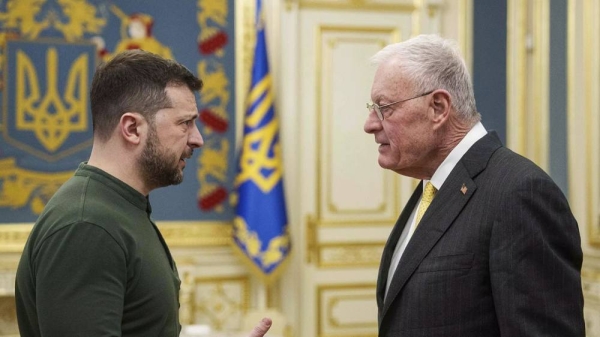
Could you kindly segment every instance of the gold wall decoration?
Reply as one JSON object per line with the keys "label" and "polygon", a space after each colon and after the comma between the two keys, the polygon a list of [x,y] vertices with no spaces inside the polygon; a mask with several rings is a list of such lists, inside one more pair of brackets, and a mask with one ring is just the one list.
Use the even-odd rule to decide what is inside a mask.
{"label": "gold wall decoration", "polygon": [[550,26],[549,1],[527,0],[509,0],[507,4],[508,8],[507,31],[507,145],[515,151],[529,158],[544,169],[548,170],[549,144],[549,62],[550,58],[549,45]]}
{"label": "gold wall decoration", "polygon": [[206,278],[200,277],[195,277],[187,274],[183,276],[182,294],[184,294],[183,288],[186,288],[185,297],[182,295],[182,306],[186,306],[188,313],[181,318],[184,323],[203,324],[208,324],[213,329],[217,331],[239,331],[242,323],[244,314],[248,311],[250,303],[250,281],[249,276],[215,277]]}
{"label": "gold wall decoration", "polygon": [[376,284],[361,283],[359,284],[329,284],[317,286],[317,324],[318,326],[317,337],[351,336],[360,337],[376,337],[378,329],[377,318],[377,308],[375,302],[375,298]]}
{"label": "gold wall decoration", "polygon": [[29,236],[31,230],[33,226],[32,224],[12,224],[8,225],[0,225],[0,253],[21,253]]}
{"label": "gold wall decoration", "polygon": [[18,336],[19,331],[18,330],[16,312],[14,297],[10,296],[0,296],[0,336]]}
{"label": "gold wall decoration", "polygon": [[600,4],[596,1],[583,1],[571,0],[568,4],[568,54],[567,81],[568,143],[569,199],[582,231],[582,237],[587,237],[588,244],[596,248],[600,246],[600,94],[600,22],[596,19],[600,13]]}
{"label": "gold wall decoration", "polygon": [[593,303],[596,305],[600,305],[600,268],[596,267],[584,266],[582,269],[581,274],[586,303]]}
{"label": "gold wall decoration", "polygon": [[[369,164],[352,164],[347,157],[343,156],[343,147],[354,147],[352,142],[359,139],[358,134],[363,135],[359,122],[344,122],[343,112],[349,110],[348,100],[337,95],[336,88],[341,84],[334,81],[338,78],[354,71],[344,55],[360,49],[366,55],[356,56],[355,64],[368,63],[368,56],[391,43],[398,42],[421,29],[414,26],[421,18],[420,6],[416,2],[400,9],[403,24],[385,26],[320,24],[315,27],[317,34],[315,53],[316,144],[315,157],[320,158],[316,162],[315,214],[308,217],[306,229],[307,233],[307,261],[316,263],[320,268],[339,267],[373,266],[379,264],[379,257],[374,258],[383,246],[383,238],[379,238],[367,243],[363,238],[348,238],[342,242],[329,242],[323,239],[322,229],[326,227],[342,230],[347,227],[358,228],[389,227],[394,221],[399,212],[400,194],[401,189],[397,175],[377,168],[375,156]],[[345,178],[338,167],[356,168],[357,172],[374,172],[371,186],[363,186],[367,190],[349,186],[344,181],[351,179],[349,172]],[[366,70],[361,73],[354,74],[353,79],[357,84],[348,89],[367,94],[368,100],[368,81],[372,75]],[[344,251],[351,252],[349,246],[365,254],[352,255],[358,257],[352,261],[343,258]],[[373,193],[373,197],[366,201],[361,198],[366,193]],[[357,135],[349,134],[347,130],[356,130]],[[354,154],[362,157],[364,152]],[[351,176],[360,176],[354,171]],[[352,107],[360,104],[353,102]]]}
{"label": "gold wall decoration", "polygon": [[[186,222],[158,222],[157,225],[170,248],[182,247],[229,246],[231,239],[231,224],[227,223]],[[0,225],[0,253],[5,253],[14,252],[21,253],[33,226],[32,224],[13,224],[9,225]]]}
{"label": "gold wall decoration", "polygon": [[319,253],[318,264],[321,267],[378,267],[380,263],[382,253],[385,242],[367,242],[363,243],[359,242],[345,242],[341,243],[328,243],[320,244],[318,248]]}

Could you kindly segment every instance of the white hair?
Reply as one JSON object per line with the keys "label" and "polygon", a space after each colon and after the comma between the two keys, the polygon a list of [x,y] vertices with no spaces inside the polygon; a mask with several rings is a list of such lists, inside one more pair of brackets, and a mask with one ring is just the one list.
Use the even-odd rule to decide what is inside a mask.
{"label": "white hair", "polygon": [[418,94],[437,89],[445,89],[450,93],[452,105],[459,117],[468,122],[474,124],[480,120],[480,116],[476,109],[476,105],[471,80],[463,58],[455,41],[441,38],[439,35],[420,35],[405,41],[389,45],[382,49],[371,58],[372,63],[379,65],[391,61],[397,62],[400,72],[414,87],[418,91],[412,94]]}

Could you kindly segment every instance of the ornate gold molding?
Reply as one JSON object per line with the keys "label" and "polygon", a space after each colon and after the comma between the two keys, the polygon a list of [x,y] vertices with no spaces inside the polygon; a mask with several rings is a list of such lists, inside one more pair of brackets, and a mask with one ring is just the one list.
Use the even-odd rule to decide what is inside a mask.
{"label": "ornate gold molding", "polygon": [[472,58],[473,52],[472,48],[473,42],[473,0],[460,0],[458,4],[459,8],[459,35],[461,50],[462,50],[466,65],[472,75]]}
{"label": "ornate gold molding", "polygon": [[0,296],[0,333],[2,333],[2,336],[13,337],[19,337],[18,330],[16,312],[14,298],[11,296]]}
{"label": "ornate gold molding", "polygon": [[[299,0],[298,3],[300,8],[316,9],[321,10],[357,10],[362,11],[409,12],[415,11],[416,7],[414,3],[395,3],[367,0],[345,0],[341,1],[337,0]],[[428,6],[438,8],[439,7],[436,3]]]}
{"label": "ornate gold molding", "polygon": [[513,150],[531,159],[544,169],[548,170],[549,135],[549,2],[534,0],[508,0],[507,47],[507,144]]}
{"label": "ornate gold molding", "polygon": [[379,266],[385,242],[345,242],[343,243],[324,243],[318,245],[318,265],[325,268],[348,267],[375,267]]}
{"label": "ornate gold molding", "polygon": [[169,247],[195,247],[218,246],[228,246],[231,241],[232,224],[228,222],[183,222],[157,222],[157,225]]}
{"label": "ornate gold molding", "polygon": [[[376,284],[360,283],[358,284],[328,284],[318,286],[316,294],[317,316],[318,337],[323,337],[351,335],[358,337],[377,337],[377,313],[375,309],[372,313],[373,322],[350,322],[342,323],[335,315],[334,310],[337,305],[344,301],[368,301],[369,297],[373,303],[375,299]],[[333,332],[327,332],[333,329],[338,331]]]}
{"label": "ornate gold molding", "polygon": [[[226,246],[230,244],[231,236],[231,223],[227,222],[156,222],[169,247],[194,247],[217,246]],[[0,225],[0,253],[21,253],[23,249],[33,225],[31,224],[10,224],[8,225]]]}
{"label": "ornate gold molding", "polygon": [[181,321],[188,324],[207,323],[217,331],[238,330],[241,326],[243,315],[249,310],[251,297],[250,290],[251,288],[249,276],[236,276],[197,277],[188,273],[184,273],[183,276],[181,299],[182,307],[180,311],[183,316]]}
{"label": "ornate gold molding", "polygon": [[[339,260],[334,256],[338,256],[339,249],[347,249],[350,247],[366,249],[365,253],[372,253],[373,249],[382,249],[386,242],[347,242],[323,243],[320,241],[319,230],[322,228],[327,228],[362,227],[366,228],[381,227],[388,227],[397,221],[395,217],[387,219],[359,220],[347,220],[341,221],[318,219],[314,216],[307,216],[306,227],[306,235],[307,263],[315,262],[322,267],[328,267],[355,266],[351,264],[340,265]],[[356,262],[356,266],[369,266],[374,265],[372,258],[361,256]],[[324,251],[333,255],[328,256],[339,262],[331,262],[327,256],[323,257]]]}
{"label": "ornate gold molding", "polygon": [[0,253],[21,253],[33,226],[33,224],[10,224],[8,225],[0,225]]}
{"label": "ornate gold molding", "polygon": [[569,189],[571,202],[580,226],[587,229],[588,243],[593,246],[600,247],[600,178],[598,172],[600,168],[600,98],[598,94],[600,90],[600,22],[596,19],[600,11],[600,4],[596,1],[581,1],[571,0],[568,4],[568,72],[567,76],[568,88],[567,98],[568,134]]}

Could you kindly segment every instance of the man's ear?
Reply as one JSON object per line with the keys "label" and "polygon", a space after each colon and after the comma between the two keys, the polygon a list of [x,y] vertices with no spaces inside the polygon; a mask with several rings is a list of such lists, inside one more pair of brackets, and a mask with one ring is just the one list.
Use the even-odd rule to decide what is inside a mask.
{"label": "man's ear", "polygon": [[434,114],[433,119],[434,123],[441,125],[449,118],[450,114],[452,101],[451,100],[451,95],[447,91],[442,89],[438,89],[433,92],[431,101],[430,106],[433,110]]}
{"label": "man's ear", "polygon": [[146,132],[148,126],[145,118],[141,114],[133,112],[125,112],[121,117],[119,123],[119,134],[123,137],[124,141],[131,144],[138,145],[141,141],[143,136]]}

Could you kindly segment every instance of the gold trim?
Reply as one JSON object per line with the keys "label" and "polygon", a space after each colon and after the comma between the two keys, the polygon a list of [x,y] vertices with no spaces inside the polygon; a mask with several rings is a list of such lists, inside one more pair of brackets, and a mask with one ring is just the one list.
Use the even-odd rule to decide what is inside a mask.
{"label": "gold trim", "polygon": [[[376,227],[389,227],[391,228],[397,219],[395,217],[387,219],[375,220],[357,220],[335,221],[330,221],[322,219],[318,219],[314,216],[309,215],[306,219],[306,249],[307,253],[306,258],[307,263],[315,262],[320,266],[322,266],[321,259],[321,248],[324,246],[341,245],[345,245],[348,243],[320,243],[319,234],[319,228],[336,228],[359,227],[371,228]],[[381,244],[376,242],[365,243],[368,244]],[[386,242],[382,242],[383,246]]]}
{"label": "gold trim", "polygon": [[[254,25],[255,7],[255,1],[247,0],[235,1],[235,68],[236,78],[235,85],[235,94],[236,100],[235,111],[236,121],[243,121],[245,112],[247,97],[251,80],[251,71],[254,51],[253,51],[256,40],[256,34]],[[237,143],[241,143],[242,139],[243,123],[236,123],[236,137]]]}
{"label": "gold trim", "polygon": [[343,301],[357,300],[358,299],[363,298],[367,301],[373,301],[373,296],[364,294],[354,296],[348,295],[344,296],[340,296],[329,298],[327,305],[327,318],[330,325],[337,328],[355,328],[357,327],[362,328],[377,327],[377,322],[369,323],[349,323],[343,324],[338,321],[334,316],[333,311],[334,307],[339,303]]}
{"label": "gold trim", "polygon": [[[342,242],[318,244],[316,248],[317,250],[317,266],[324,268],[346,268],[369,267],[378,267],[380,263],[382,253],[385,245],[385,241],[378,242]],[[346,261],[330,261],[325,256],[327,249],[339,250],[341,255],[345,257]],[[371,253],[369,256],[368,250]]]}
{"label": "gold trim", "polygon": [[583,267],[581,271],[581,275],[582,279],[591,281],[596,283],[600,283],[600,269],[595,268],[591,268]]}
{"label": "gold trim", "polygon": [[[379,3],[362,0],[347,0],[344,2],[335,2],[324,0],[299,0],[299,7],[302,9],[334,10],[349,10],[366,11],[403,12],[411,12],[415,10],[415,5],[403,3],[401,4]],[[429,6],[432,7],[440,7],[436,3]]]}
{"label": "gold trim", "polygon": [[[508,0],[507,55],[507,143],[510,148],[531,159],[544,169],[548,171],[549,135],[549,13],[549,2],[542,0]],[[530,27],[527,22],[532,22]]]}
{"label": "gold trim", "polygon": [[20,257],[16,254],[12,255],[7,255],[10,253],[3,253],[0,257],[0,272],[8,272],[12,273],[16,271],[18,267]]}
{"label": "gold trim", "polygon": [[[323,323],[321,319],[323,309],[323,305],[322,298],[323,293],[329,290],[343,290],[354,289],[358,290],[365,289],[373,289],[373,302],[375,299],[376,283],[357,283],[355,284],[334,284],[318,285],[316,293],[316,301],[315,301],[317,308],[316,312],[317,332],[317,337],[338,337],[341,335],[335,334],[324,334],[323,329],[324,331]],[[356,334],[352,333],[352,337],[377,337],[377,333],[376,330],[373,334]]]}
{"label": "gold trim", "polygon": [[533,128],[535,138],[530,141],[530,149],[528,154],[543,168],[548,171],[549,167],[550,111],[549,104],[550,82],[549,76],[550,72],[550,1],[542,0],[534,1],[533,14],[534,12],[534,45],[539,47],[534,49],[533,71],[530,84],[528,87],[532,89],[532,94],[529,99],[532,104],[533,121],[528,124]]}
{"label": "gold trim", "polygon": [[313,215],[308,215],[306,223],[307,223],[306,228],[306,262],[309,264],[317,260],[318,260],[318,252],[317,245],[318,241],[317,224],[318,220]]}
{"label": "gold trim", "polygon": [[584,125],[587,143],[587,164],[585,168],[586,175],[585,176],[587,189],[587,222],[590,244],[600,246],[600,206],[598,206],[600,197],[600,182],[598,176],[598,170],[600,167],[600,138],[598,134],[600,131],[600,118],[597,117],[600,110],[600,101],[597,94],[600,90],[600,77],[598,73],[600,70],[600,64],[598,48],[600,47],[600,24],[597,19],[597,15],[600,13],[598,1],[584,1],[582,9],[583,11],[583,35],[585,43],[585,48],[583,48],[585,69],[585,82],[584,86],[585,94],[584,98],[585,102],[585,118],[586,122]]}
{"label": "gold trim", "polygon": [[473,4],[472,0],[460,0],[458,5],[459,11],[459,26],[458,30],[461,41],[461,48],[463,53],[463,57],[468,69],[472,75],[472,59],[473,51],[472,47],[473,43]]}
{"label": "gold trim", "polygon": [[[600,89],[600,64],[598,47],[600,49],[600,23],[595,19],[600,11],[600,4],[595,1],[580,1],[571,0],[568,4],[568,61],[567,87],[568,141],[569,183],[570,199],[576,209],[580,226],[587,227],[588,241],[590,245],[600,247],[600,183],[598,175],[600,164],[600,119],[597,114],[600,109],[600,99],[597,94]],[[580,65],[583,58],[583,66]]]}
{"label": "gold trim", "polygon": [[0,225],[0,253],[21,253],[33,226],[33,224],[9,224],[5,225]]}
{"label": "gold trim", "polygon": [[381,226],[385,227],[392,226],[396,222],[398,214],[396,214],[392,217],[387,219],[378,219],[356,220],[345,220],[341,221],[335,220],[328,220],[311,218],[310,221],[313,221],[318,228],[332,228],[355,227],[377,227]]}
{"label": "gold trim", "polygon": [[[388,34],[389,42],[396,42],[400,40],[400,30],[396,27],[351,26],[333,25],[322,25],[318,27],[316,42],[316,110],[317,115],[316,122],[316,143],[317,147],[316,152],[316,218],[321,220],[323,202],[322,198],[324,178],[324,174],[328,181],[325,183],[330,183],[332,173],[328,164],[332,162],[331,158],[327,159],[323,159],[323,152],[326,151],[329,156],[329,149],[323,149],[323,137],[329,138],[332,134],[322,135],[323,125],[323,119],[322,106],[324,102],[322,93],[323,89],[322,82],[325,77],[323,66],[329,59],[323,60],[325,50],[321,49],[324,41],[324,34],[332,32],[345,33],[373,33]],[[331,190],[325,190],[327,206],[330,211],[339,209],[331,202]],[[365,40],[354,37],[346,39],[336,39],[347,41]],[[392,204],[397,204],[397,198],[396,194]],[[368,41],[376,42],[380,41],[380,39],[373,39]],[[379,209],[369,210],[370,213],[379,211]],[[383,208],[385,209],[386,205],[384,201]],[[326,89],[330,89],[329,85]],[[345,209],[344,212],[349,212]],[[327,143],[330,145],[331,141]]]}
{"label": "gold trim", "polygon": [[422,29],[422,23],[424,14],[425,15],[424,11],[423,0],[413,0],[413,10],[411,14],[412,15],[411,30],[411,36],[413,37],[419,35]]}
{"label": "gold trim", "polygon": [[[375,214],[383,212],[389,207],[384,197],[383,203],[373,208],[363,209],[351,209],[340,207],[336,205],[332,195],[333,187],[332,188],[334,174],[331,168],[331,148],[333,144],[333,133],[329,132],[326,136],[328,142],[327,155],[325,161],[327,181],[328,188],[324,192],[326,195],[327,209],[330,213],[337,214]],[[321,26],[319,33],[322,36],[326,32],[368,32],[390,34],[390,41],[399,41],[400,37],[400,32],[397,28],[355,27],[331,26]],[[372,38],[344,37],[330,38],[326,43],[330,46],[330,49],[334,49],[342,43],[372,43],[378,44],[382,50],[388,43],[385,39]],[[331,98],[333,95],[329,91],[327,95],[328,99],[323,104],[327,106],[327,111],[333,111]],[[383,197],[387,196],[389,192],[389,184],[385,183],[386,175],[382,175],[383,180]],[[328,125],[333,125],[331,118],[331,114],[328,114]],[[327,65],[330,65],[333,59],[329,56]],[[327,76],[324,78],[329,78],[333,74],[329,70]],[[329,84],[325,90],[331,91],[332,87]],[[397,204],[397,200],[393,200],[393,204]],[[323,63],[323,59],[317,62]]]}
{"label": "gold trim", "polygon": [[569,198],[571,202],[575,201],[579,193],[574,193],[576,185],[575,169],[580,165],[575,161],[580,157],[575,155],[575,150],[574,146],[577,134],[575,126],[577,120],[576,116],[575,91],[576,76],[575,75],[575,32],[575,4],[573,0],[568,0],[567,7],[567,129],[567,137],[568,149],[567,153],[568,169],[568,173]]}
{"label": "gold trim", "polygon": [[[222,300],[231,304],[233,308],[238,309],[242,318],[249,311],[251,298],[251,286],[249,276],[243,276],[221,277],[206,277],[208,278],[190,276],[189,284],[192,288],[191,292],[192,296],[191,306],[191,311],[194,316],[197,313],[204,313],[216,330],[221,331],[225,326],[230,315],[226,315],[222,320],[210,309],[217,303],[197,303],[195,287],[200,287],[203,285],[214,285],[217,293],[220,293]],[[222,285],[229,284],[239,285],[241,292],[241,296],[236,303],[235,299],[229,298]],[[223,314],[218,312],[216,314]]]}
{"label": "gold trim", "polygon": [[517,0],[508,0],[507,5],[507,96],[507,131],[507,146],[519,153],[524,154],[526,153],[524,134],[520,129],[526,125],[523,112],[526,108],[525,100],[526,70],[525,63],[527,58],[526,49],[526,29],[527,1]]}
{"label": "gold trim", "polygon": [[[157,222],[158,227],[170,248],[179,247],[202,247],[229,246],[231,239],[232,224],[228,222],[193,222],[179,221],[177,222]],[[21,253],[34,224],[27,223],[22,224],[12,224],[0,225],[0,253]]]}
{"label": "gold trim", "polygon": [[157,225],[160,231],[170,248],[177,247],[202,247],[229,246],[232,235],[232,224],[229,222],[189,222],[185,221],[173,222],[162,222],[158,221]]}

